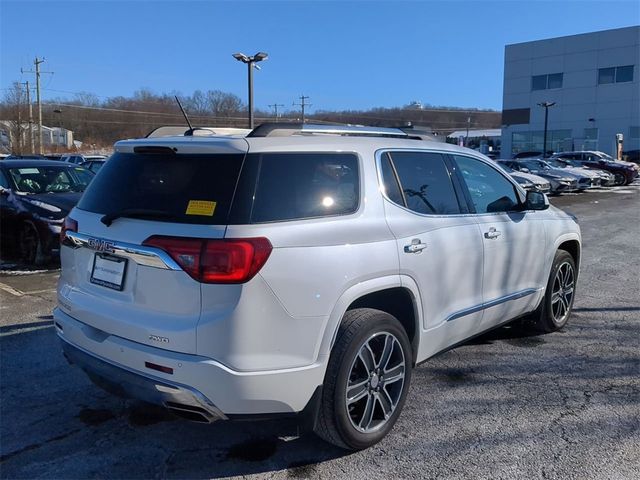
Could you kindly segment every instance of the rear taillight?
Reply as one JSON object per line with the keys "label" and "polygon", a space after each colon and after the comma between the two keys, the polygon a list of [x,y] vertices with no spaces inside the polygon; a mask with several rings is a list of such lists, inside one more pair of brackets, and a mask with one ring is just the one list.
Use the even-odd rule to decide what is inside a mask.
{"label": "rear taillight", "polygon": [[197,281],[205,283],[244,283],[254,277],[266,262],[272,250],[272,246],[268,239],[263,237],[255,238],[229,239],[199,239],[178,237],[152,236],[143,242],[143,245],[159,248],[167,252],[182,269]]}
{"label": "rear taillight", "polygon": [[66,234],[67,231],[76,232],[78,231],[78,222],[74,219],[68,216],[64,220],[60,233],[60,241],[61,245],[65,244]]}

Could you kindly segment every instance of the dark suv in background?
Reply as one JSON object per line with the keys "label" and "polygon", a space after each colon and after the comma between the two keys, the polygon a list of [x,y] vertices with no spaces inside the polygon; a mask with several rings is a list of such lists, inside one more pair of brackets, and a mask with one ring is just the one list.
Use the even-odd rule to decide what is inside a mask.
{"label": "dark suv in background", "polygon": [[570,160],[574,161],[585,167],[598,169],[608,171],[614,175],[616,185],[626,185],[632,182],[638,175],[638,166],[629,162],[620,162],[616,161],[611,157],[601,152],[589,151],[578,151],[576,152],[563,152],[555,154],[554,158]]}

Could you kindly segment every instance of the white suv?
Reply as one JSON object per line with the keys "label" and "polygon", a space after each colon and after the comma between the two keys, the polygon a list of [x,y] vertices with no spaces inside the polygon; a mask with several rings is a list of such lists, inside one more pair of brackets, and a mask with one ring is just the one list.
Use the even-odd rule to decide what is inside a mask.
{"label": "white suv", "polygon": [[551,206],[542,192],[526,192],[492,161],[472,150],[413,137],[399,130],[279,124],[260,126],[245,138],[185,136],[121,141],[65,222],[55,324],[67,358],[87,372],[96,383],[110,391],[164,405],[178,415],[200,421],[280,414],[296,415],[326,440],[347,449],[361,449],[376,443],[389,432],[401,412],[414,365],[490,329],[529,313],[545,332],[564,327],[572,307],[580,257],[580,230],[573,217]]}

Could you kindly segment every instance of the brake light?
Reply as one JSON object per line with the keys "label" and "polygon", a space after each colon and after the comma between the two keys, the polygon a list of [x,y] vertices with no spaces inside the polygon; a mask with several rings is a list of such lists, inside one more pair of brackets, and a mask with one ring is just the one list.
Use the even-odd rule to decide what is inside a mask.
{"label": "brake light", "polygon": [[78,222],[74,219],[68,216],[64,220],[60,233],[60,241],[61,245],[65,243],[66,235],[66,231],[77,232],[78,230]]}
{"label": "brake light", "polygon": [[244,283],[252,279],[265,264],[272,250],[272,246],[268,239],[263,237],[235,239],[205,239],[159,236],[150,236],[142,245],[159,248],[167,252],[184,271],[197,281],[204,283]]}

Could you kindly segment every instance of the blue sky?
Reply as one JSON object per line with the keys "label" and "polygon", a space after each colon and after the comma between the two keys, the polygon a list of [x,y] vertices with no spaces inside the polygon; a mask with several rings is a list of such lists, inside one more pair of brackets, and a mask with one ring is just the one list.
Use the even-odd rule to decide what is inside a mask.
{"label": "blue sky", "polygon": [[390,1],[176,1],[20,1],[0,0],[0,88],[6,89],[13,81],[32,80],[34,76],[20,73],[20,68],[32,69],[35,55],[47,58],[42,68],[56,73],[43,75],[44,98],[72,96],[63,92],[87,91],[101,96],[130,95],[142,86],[160,92],[218,89],[235,93],[246,101],[246,67],[233,59],[231,54],[238,51],[250,54],[265,50],[270,56],[255,76],[255,107],[267,110],[270,103],[284,104],[288,110],[300,94],[310,95],[311,109],[357,109],[398,106],[417,100],[428,104],[501,109],[504,44],[640,24],[640,1],[622,1]]}

